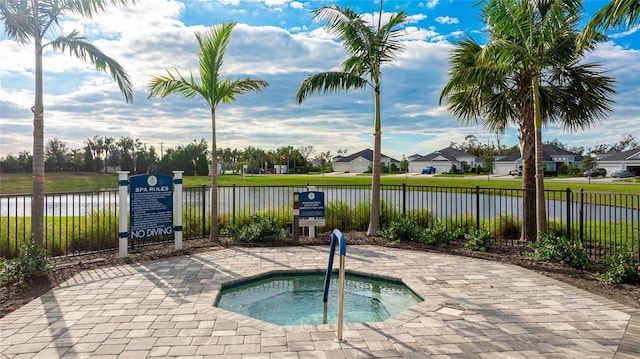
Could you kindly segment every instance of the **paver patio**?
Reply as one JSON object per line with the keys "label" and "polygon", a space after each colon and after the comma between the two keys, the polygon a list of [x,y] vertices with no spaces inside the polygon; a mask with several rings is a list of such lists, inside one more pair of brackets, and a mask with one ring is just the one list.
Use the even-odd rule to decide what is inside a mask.
{"label": "paver patio", "polygon": [[345,343],[334,342],[336,325],[317,325],[281,327],[220,309],[213,306],[222,283],[274,271],[305,270],[325,270],[329,247],[310,246],[304,247],[252,248],[230,248],[145,263],[86,271],[0,320],[0,358],[134,358],[157,357],[206,358],[563,358],[640,358],[640,317],[636,310],[514,265],[472,258],[371,246],[350,246],[347,250],[346,267],[348,271],[401,279],[423,298],[423,302],[396,316],[380,323],[346,323],[344,331]]}

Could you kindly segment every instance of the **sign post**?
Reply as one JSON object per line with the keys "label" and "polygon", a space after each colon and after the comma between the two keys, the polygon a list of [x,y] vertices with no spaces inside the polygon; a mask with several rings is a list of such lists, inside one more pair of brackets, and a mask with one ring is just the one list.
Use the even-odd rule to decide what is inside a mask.
{"label": "sign post", "polygon": [[129,207],[127,202],[128,176],[129,171],[118,171],[119,179],[119,256],[122,258],[127,257],[127,244],[129,235],[128,230],[127,216]]}
{"label": "sign post", "polygon": [[315,226],[321,226],[325,225],[324,198],[324,192],[314,191],[308,191],[299,193],[299,216],[303,218],[300,222],[300,226],[309,226],[309,238],[315,238]]}
{"label": "sign post", "polygon": [[174,177],[173,182],[175,186],[173,196],[173,206],[174,212],[173,216],[174,232],[175,250],[181,250],[182,248],[183,233],[182,229],[182,177],[183,171],[173,171]]}
{"label": "sign post", "polygon": [[294,192],[293,197],[293,205],[294,207],[293,212],[292,235],[293,241],[296,245],[297,244],[299,240],[299,217],[300,213],[299,206],[299,201],[300,193],[298,192]]}

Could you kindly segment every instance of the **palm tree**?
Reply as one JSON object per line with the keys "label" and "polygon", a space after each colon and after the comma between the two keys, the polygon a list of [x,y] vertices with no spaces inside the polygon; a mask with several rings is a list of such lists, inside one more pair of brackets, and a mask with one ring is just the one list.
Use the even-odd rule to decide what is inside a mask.
{"label": "palm tree", "polygon": [[640,22],[640,0],[612,0],[606,5],[594,14],[594,15],[584,30],[587,32],[595,33],[595,29],[600,29],[603,31],[614,28],[628,28]]}
{"label": "palm tree", "polygon": [[[440,101],[446,103],[453,114],[466,122],[476,122],[482,118],[486,127],[499,133],[512,124],[518,125],[523,168],[524,209],[523,218],[523,238],[529,240],[535,239],[536,222],[538,232],[546,232],[541,129],[543,123],[559,123],[566,129],[574,130],[587,128],[604,118],[609,111],[613,92],[613,79],[602,75],[597,64],[580,64],[585,53],[595,46],[577,48],[578,33],[576,29],[582,7],[580,1],[560,0],[517,1],[503,0],[488,0],[482,10],[482,14],[491,30],[491,41],[483,48],[471,38],[467,38],[456,45],[450,60],[449,80],[442,91]],[[531,196],[535,188],[536,198]],[[535,217],[532,212],[535,206]]]}
{"label": "palm tree", "polygon": [[156,96],[163,98],[173,93],[180,93],[185,98],[191,98],[200,95],[210,107],[212,132],[212,148],[211,171],[212,175],[211,208],[211,223],[210,238],[213,242],[218,240],[218,217],[217,194],[218,190],[217,179],[218,158],[216,138],[216,108],[221,103],[229,103],[235,100],[236,95],[248,92],[262,92],[262,89],[269,86],[267,82],[249,78],[233,80],[223,80],[221,70],[227,46],[235,23],[231,22],[214,25],[203,32],[196,32],[195,35],[199,44],[200,83],[197,83],[192,73],[188,78],[184,78],[178,71],[174,74],[167,70],[167,75],[153,78],[150,83],[150,91],[148,98]]}
{"label": "palm tree", "polygon": [[50,45],[53,49],[63,52],[67,51],[72,55],[94,64],[98,71],[108,71],[116,82],[128,102],[133,101],[132,87],[127,74],[117,61],[107,56],[89,42],[75,30],[67,34],[47,42],[46,36],[49,31],[57,27],[59,19],[65,15],[74,14],[89,18],[106,8],[108,4],[125,6],[137,0],[64,0],[52,1],[30,0],[6,0],[0,2],[0,18],[5,26],[5,33],[12,39],[22,45],[34,44],[35,52],[35,102],[32,110],[34,118],[33,164],[32,168],[33,187],[31,228],[36,244],[43,246],[44,192],[45,175],[44,158],[44,116],[43,93],[43,51],[45,47]]}
{"label": "palm tree", "polygon": [[356,89],[363,89],[370,87],[374,93],[374,153],[373,158],[370,219],[367,235],[376,235],[380,227],[380,220],[381,126],[380,101],[382,66],[395,61],[396,54],[403,50],[403,46],[398,40],[402,33],[399,27],[407,21],[404,9],[392,14],[387,23],[382,25],[382,1],[380,1],[380,8],[376,25],[369,25],[362,17],[347,7],[327,6],[313,11],[314,18],[325,22],[329,33],[336,35],[342,42],[349,55],[342,65],[342,71],[332,72],[325,72],[307,76],[301,84],[296,95],[296,101],[300,104],[312,93],[323,93]]}

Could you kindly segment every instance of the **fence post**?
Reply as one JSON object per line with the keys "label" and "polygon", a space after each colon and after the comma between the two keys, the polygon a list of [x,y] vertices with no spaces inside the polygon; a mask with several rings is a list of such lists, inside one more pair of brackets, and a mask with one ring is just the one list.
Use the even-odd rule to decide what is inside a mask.
{"label": "fence post", "polygon": [[206,228],[206,185],[202,183],[201,188],[201,201],[202,205],[201,208],[202,228],[202,232],[201,232],[203,237],[205,236]]}
{"label": "fence post", "polygon": [[402,209],[403,217],[406,217],[406,183],[403,183],[402,186]]}
{"label": "fence post", "polygon": [[570,188],[566,188],[566,209],[567,215],[566,213],[567,229],[567,238],[571,240],[572,239],[571,224],[571,204],[572,204],[571,200],[571,196],[572,192]]}
{"label": "fence post", "polygon": [[584,244],[584,212],[583,214],[584,208],[584,189],[580,188],[579,205],[579,236],[580,242]]}
{"label": "fence post", "polygon": [[235,208],[236,202],[236,184],[232,184],[232,225],[235,226],[236,220],[236,212]]}
{"label": "fence post", "polygon": [[174,236],[175,250],[181,250],[182,248],[183,237],[182,208],[182,184],[183,182],[182,177],[183,171],[173,171],[174,177],[173,183],[174,183],[173,203],[174,229]]}
{"label": "fence post", "polygon": [[476,230],[479,231],[480,229],[480,189],[479,185],[476,185]]}
{"label": "fence post", "polygon": [[128,232],[128,213],[129,207],[127,197],[128,194],[127,191],[129,183],[128,178],[129,171],[118,171],[119,177],[119,256],[122,258],[127,257],[127,245],[129,233]]}

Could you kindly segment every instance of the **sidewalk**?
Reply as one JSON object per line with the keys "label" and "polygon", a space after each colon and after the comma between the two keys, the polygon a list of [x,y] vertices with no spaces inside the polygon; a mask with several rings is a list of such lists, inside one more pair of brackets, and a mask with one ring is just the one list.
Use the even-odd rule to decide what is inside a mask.
{"label": "sidewalk", "polygon": [[424,299],[422,303],[384,322],[345,324],[344,343],[334,343],[336,325],[281,327],[216,308],[213,304],[222,283],[273,271],[308,270],[325,270],[329,248],[313,247],[254,248],[231,248],[147,263],[86,271],[0,320],[0,358],[134,358],[157,357],[210,358],[570,358],[637,358],[640,351],[640,317],[635,310],[520,267],[502,263],[436,253],[418,252],[370,246],[351,246],[347,248],[346,266],[348,271],[401,279]]}

